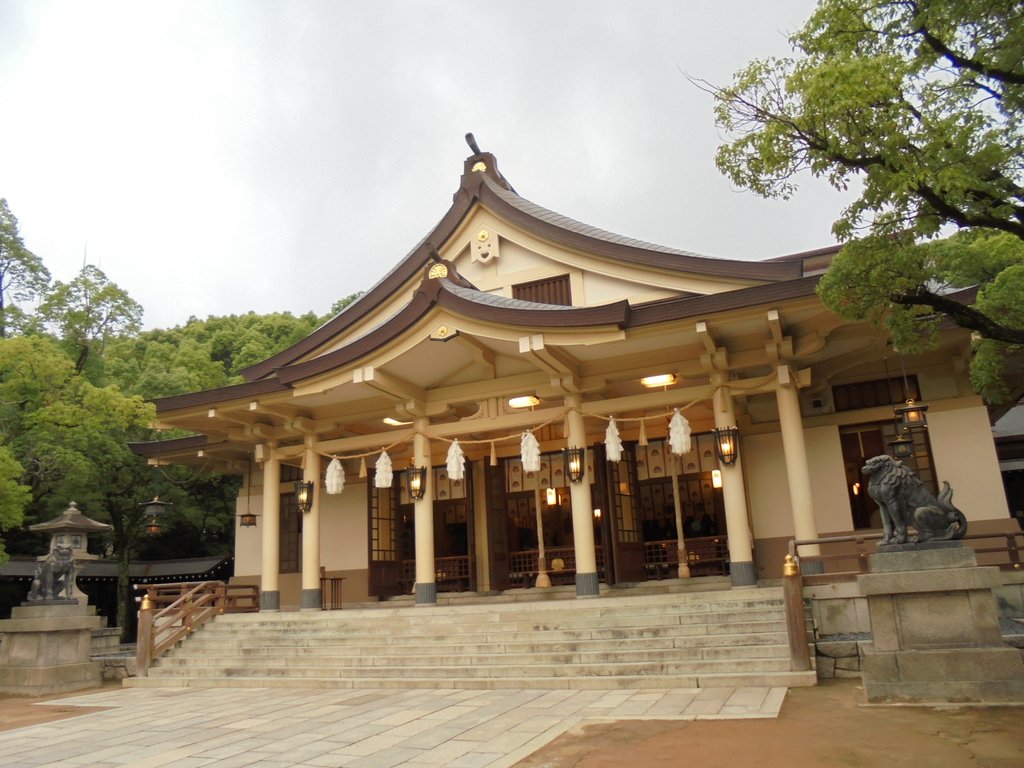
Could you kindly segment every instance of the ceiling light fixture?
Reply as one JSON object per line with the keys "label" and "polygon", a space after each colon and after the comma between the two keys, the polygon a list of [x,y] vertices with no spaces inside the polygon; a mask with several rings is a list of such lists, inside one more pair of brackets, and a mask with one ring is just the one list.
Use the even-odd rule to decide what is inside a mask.
{"label": "ceiling light fixture", "polygon": [[676,374],[667,373],[643,377],[640,381],[641,385],[646,388],[666,387],[675,384],[677,380]]}
{"label": "ceiling light fixture", "polygon": [[512,408],[524,408],[535,407],[540,403],[540,399],[534,395],[521,396],[513,397],[508,400],[508,405]]}

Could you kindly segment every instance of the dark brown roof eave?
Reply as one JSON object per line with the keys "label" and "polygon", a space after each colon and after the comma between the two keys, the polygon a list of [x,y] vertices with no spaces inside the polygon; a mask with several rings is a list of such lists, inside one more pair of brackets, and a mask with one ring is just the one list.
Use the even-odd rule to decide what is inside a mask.
{"label": "dark brown roof eave", "polygon": [[613,325],[622,328],[629,322],[630,306],[627,300],[591,307],[574,307],[562,309],[528,309],[480,303],[448,291],[440,290],[438,294],[438,304],[444,308],[465,316],[486,321],[508,325],[537,328],[554,327],[576,328]]}
{"label": "dark brown roof eave", "polygon": [[802,276],[802,261],[771,262],[722,259],[675,253],[665,253],[625,243],[618,243],[590,236],[582,232],[576,232],[539,219],[515,207],[483,183],[479,193],[481,202],[487,207],[513,223],[548,240],[577,249],[627,262],[691,274],[749,280],[790,280]]}
{"label": "dark brown roof eave", "polygon": [[174,396],[152,399],[158,414],[176,410],[213,404],[257,396],[289,391],[290,387],[284,385],[276,379],[266,379],[258,381],[249,382]]}
{"label": "dark brown roof eave", "polygon": [[815,288],[822,275],[815,275],[810,277],[702,296],[666,299],[634,306],[631,311],[630,326],[637,327],[675,320],[699,317],[717,313],[815,295]]}
{"label": "dark brown roof eave", "polygon": [[205,435],[200,434],[166,440],[127,443],[129,447],[134,454],[147,457],[173,453],[184,450],[193,450],[205,447],[209,444],[209,438]]}

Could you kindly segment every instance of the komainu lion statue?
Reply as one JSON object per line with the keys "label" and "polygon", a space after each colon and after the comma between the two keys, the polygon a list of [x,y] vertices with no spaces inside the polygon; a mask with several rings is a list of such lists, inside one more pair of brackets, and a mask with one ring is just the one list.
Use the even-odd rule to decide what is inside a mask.
{"label": "komainu lion statue", "polygon": [[28,601],[37,601],[51,599],[62,599],[59,594],[63,591],[66,599],[73,599],[73,588],[75,581],[75,562],[72,547],[55,546],[45,560],[41,561],[37,566],[28,597]]}
{"label": "komainu lion statue", "polygon": [[914,473],[900,462],[887,455],[879,455],[868,460],[862,470],[869,478],[867,493],[879,505],[883,526],[883,537],[879,544],[902,544],[908,541],[908,526],[913,526],[917,530],[916,543],[932,540],[953,540],[963,538],[967,530],[967,523],[964,514],[952,504],[952,490],[947,482],[943,481],[943,489],[937,497],[933,496]]}

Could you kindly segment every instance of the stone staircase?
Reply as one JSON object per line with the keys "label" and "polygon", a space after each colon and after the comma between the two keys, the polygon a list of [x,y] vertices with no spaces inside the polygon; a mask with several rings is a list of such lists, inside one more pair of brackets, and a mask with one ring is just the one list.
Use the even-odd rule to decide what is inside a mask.
{"label": "stone staircase", "polygon": [[624,594],[609,593],[592,600],[546,600],[541,602],[455,601],[463,604],[348,609],[328,612],[292,612],[221,615],[154,663],[147,677],[125,679],[126,686],[409,688],[487,688],[560,689],[673,688],[815,685],[815,671],[791,673],[781,588]]}

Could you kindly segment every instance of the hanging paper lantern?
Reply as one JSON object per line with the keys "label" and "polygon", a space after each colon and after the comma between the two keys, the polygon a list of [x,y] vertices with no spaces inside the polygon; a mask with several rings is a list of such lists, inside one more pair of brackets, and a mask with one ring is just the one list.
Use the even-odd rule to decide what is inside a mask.
{"label": "hanging paper lantern", "polygon": [[619,431],[613,416],[609,421],[605,437],[605,443],[607,459],[613,462],[619,462],[621,459],[623,447]]}
{"label": "hanging paper lantern", "polygon": [[674,413],[669,424],[669,439],[671,450],[674,454],[681,456],[687,454],[691,449],[691,429],[688,420],[683,416],[678,408],[674,408]]}
{"label": "hanging paper lantern", "polygon": [[386,451],[382,451],[376,463],[375,487],[380,488],[386,488],[392,486],[393,476],[392,462]]}
{"label": "hanging paper lantern", "polygon": [[333,457],[327,468],[325,479],[326,493],[333,495],[339,494],[343,491],[345,483],[345,476],[344,467],[337,457]]}
{"label": "hanging paper lantern", "polygon": [[639,423],[640,425],[639,430],[638,445],[643,446],[648,446],[648,440],[646,432],[645,423],[642,418]]}
{"label": "hanging paper lantern", "polygon": [[492,441],[490,445],[490,466],[495,467],[498,465],[498,462],[495,442]]}
{"label": "hanging paper lantern", "polygon": [[360,461],[359,474],[359,478],[364,479],[366,478],[368,473],[367,468],[366,461],[365,457],[361,457]]}
{"label": "hanging paper lantern", "polygon": [[538,472],[540,469],[540,447],[538,441],[532,432],[524,431],[521,438],[521,456],[524,472]]}
{"label": "hanging paper lantern", "polygon": [[449,478],[454,481],[461,481],[465,475],[465,455],[456,438],[450,445],[447,456],[447,470]]}

